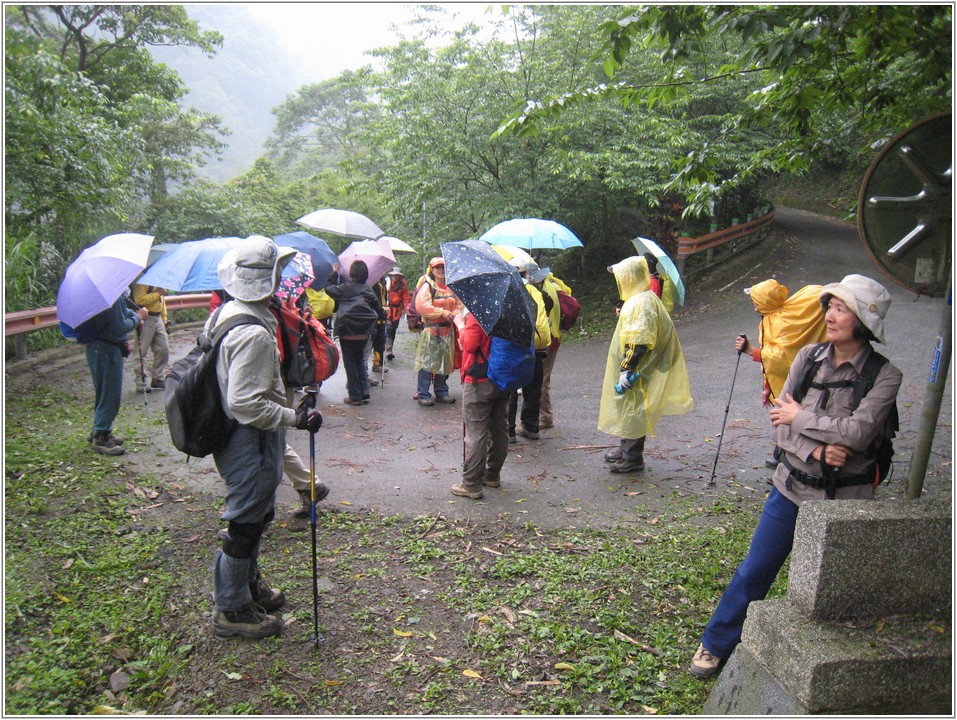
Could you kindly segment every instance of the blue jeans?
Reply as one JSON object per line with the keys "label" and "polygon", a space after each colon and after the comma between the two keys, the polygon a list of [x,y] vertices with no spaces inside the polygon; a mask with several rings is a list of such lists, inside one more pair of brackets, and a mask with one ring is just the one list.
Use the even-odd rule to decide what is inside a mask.
{"label": "blue jeans", "polygon": [[348,394],[351,400],[360,401],[369,392],[367,367],[364,357],[365,348],[368,343],[367,339],[355,340],[340,338],[342,362],[346,372]]}
{"label": "blue jeans", "polygon": [[90,368],[95,395],[93,426],[94,432],[108,432],[112,430],[113,423],[120,409],[123,377],[123,358],[120,350],[117,346],[107,342],[99,340],[87,346],[86,351],[88,364]]}
{"label": "blue jeans", "polygon": [[776,488],[772,488],[764,506],[747,555],[737,569],[704,631],[701,642],[708,651],[719,658],[727,659],[740,641],[748,606],[753,601],[763,600],[792,549],[798,506],[779,493]]}
{"label": "blue jeans", "polygon": [[417,395],[419,399],[428,399],[431,397],[430,390],[430,385],[434,386],[436,397],[447,397],[449,394],[449,388],[447,382],[448,375],[438,374],[432,374],[429,370],[423,369],[419,369],[417,377]]}

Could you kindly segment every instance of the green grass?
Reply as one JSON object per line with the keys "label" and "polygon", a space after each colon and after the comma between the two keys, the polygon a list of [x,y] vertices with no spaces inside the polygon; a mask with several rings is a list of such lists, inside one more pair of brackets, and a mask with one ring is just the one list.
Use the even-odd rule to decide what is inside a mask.
{"label": "green grass", "polygon": [[[703,627],[748,543],[759,503],[676,497],[674,509],[654,525],[641,521],[605,530],[552,531],[504,518],[482,524],[453,522],[441,517],[404,518],[359,511],[324,511],[318,530],[323,572],[335,586],[320,599],[321,626],[335,641],[334,651],[304,654],[302,641],[313,625],[312,603],[293,602],[285,618],[292,623],[282,637],[254,643],[208,639],[208,565],[215,543],[183,543],[185,535],[213,534],[217,523],[214,498],[196,497],[195,510],[150,525],[135,509],[146,503],[136,490],[160,487],[160,478],[129,476],[121,458],[103,458],[84,449],[89,409],[68,394],[40,387],[6,400],[6,714],[87,714],[102,704],[126,712],[213,714],[638,714],[698,714],[713,684],[693,680],[685,670]],[[262,567],[271,580],[288,588],[311,587],[310,533],[290,532],[275,527]],[[109,679],[117,671],[129,677],[128,689],[111,693]],[[784,593],[785,572],[770,596]]]}

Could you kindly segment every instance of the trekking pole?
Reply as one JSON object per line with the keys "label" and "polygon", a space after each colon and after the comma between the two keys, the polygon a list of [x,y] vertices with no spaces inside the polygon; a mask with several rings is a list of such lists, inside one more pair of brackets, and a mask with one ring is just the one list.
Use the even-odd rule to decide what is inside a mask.
{"label": "trekking pole", "polygon": [[[317,522],[316,517],[315,440],[316,432],[310,432],[310,512],[312,555],[313,598],[314,602],[314,630],[313,639],[315,647],[318,651],[321,642],[325,640],[319,632],[318,617],[318,580],[317,557]],[[307,390],[307,395],[311,396],[314,404],[316,398],[317,390]]]}
{"label": "trekking pole", "polygon": [[726,408],[718,445],[710,479],[709,486],[713,486],[715,482],[716,469],[721,447],[723,440],[724,432],[730,408],[730,404],[735,382],[741,355],[744,349],[747,345],[747,338],[745,334],[738,335],[745,340],[741,350],[737,354],[734,373],[732,380],[731,387]]}

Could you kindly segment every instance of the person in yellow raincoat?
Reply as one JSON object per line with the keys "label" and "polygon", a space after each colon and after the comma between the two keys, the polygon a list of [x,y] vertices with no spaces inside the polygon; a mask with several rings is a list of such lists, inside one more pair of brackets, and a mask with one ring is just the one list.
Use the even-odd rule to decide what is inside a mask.
{"label": "person in yellow raincoat", "polygon": [[[735,347],[738,352],[748,353],[754,361],[761,363],[764,381],[760,404],[771,408],[779,397],[790,368],[799,351],[806,345],[822,342],[827,338],[824,316],[819,300],[822,285],[807,285],[788,298],[788,289],[772,278],[744,290],[753,303],[755,311],[762,316],[758,334],[758,346],[752,346],[742,335],[736,338]],[[778,452],[764,461],[766,466],[773,469],[778,465]]]}
{"label": "person in yellow raincoat", "polygon": [[[432,259],[427,272],[415,295],[415,308],[422,318],[424,327],[419,336],[414,367],[418,372],[416,398],[420,405],[431,406],[436,402],[445,403],[454,403],[455,399],[449,396],[448,377],[456,366],[456,342],[454,318],[464,310],[464,305],[445,284],[445,260],[440,256]],[[435,399],[431,396],[430,389],[434,389]]]}
{"label": "person in yellow raincoat", "polygon": [[620,446],[605,453],[605,461],[611,463],[610,470],[615,473],[633,473],[644,469],[643,450],[647,434],[653,431],[661,416],[685,414],[693,408],[687,369],[675,328],[665,307],[651,289],[647,263],[643,257],[631,256],[608,268],[614,274],[623,303],[616,328],[608,352],[599,413],[598,430],[621,438]]}

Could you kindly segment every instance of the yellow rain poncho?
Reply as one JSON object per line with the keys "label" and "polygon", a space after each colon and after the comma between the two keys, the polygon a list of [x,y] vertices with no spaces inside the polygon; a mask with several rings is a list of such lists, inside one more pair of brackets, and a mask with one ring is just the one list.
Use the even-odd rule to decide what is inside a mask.
{"label": "yellow rain poncho", "polygon": [[826,334],[823,312],[820,303],[821,285],[807,285],[788,298],[787,289],[771,278],[748,289],[748,293],[758,312],[763,316],[759,328],[758,346],[762,349],[754,358],[761,362],[765,380],[771,391],[771,402],[779,396],[791,366],[799,350],[804,346],[824,341]]}
{"label": "yellow rain poncho", "polygon": [[[621,298],[624,302],[608,352],[599,415],[598,430],[621,438],[636,439],[651,433],[662,415],[685,414],[693,408],[689,380],[683,355],[674,326],[663,304],[650,289],[648,268],[644,258],[632,256],[610,267],[615,276]],[[637,368],[641,376],[632,387],[619,396],[614,388],[631,347],[644,346],[647,350],[640,360]]]}

